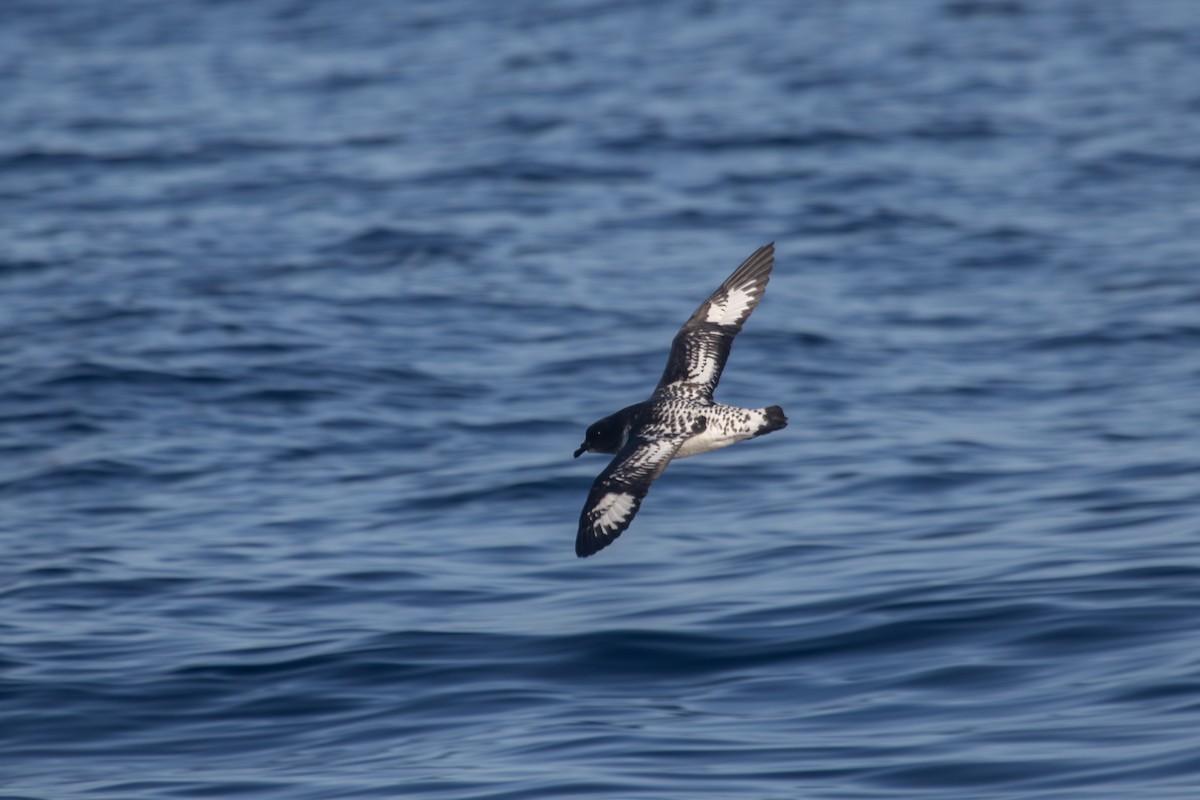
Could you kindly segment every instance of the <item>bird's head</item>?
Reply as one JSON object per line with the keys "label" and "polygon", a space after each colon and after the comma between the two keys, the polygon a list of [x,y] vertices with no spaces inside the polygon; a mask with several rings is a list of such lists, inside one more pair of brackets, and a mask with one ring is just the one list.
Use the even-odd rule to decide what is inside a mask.
{"label": "bird's head", "polygon": [[616,453],[622,443],[624,428],[610,416],[602,419],[589,426],[586,432],[586,438],[574,455],[576,459],[585,452],[606,453]]}

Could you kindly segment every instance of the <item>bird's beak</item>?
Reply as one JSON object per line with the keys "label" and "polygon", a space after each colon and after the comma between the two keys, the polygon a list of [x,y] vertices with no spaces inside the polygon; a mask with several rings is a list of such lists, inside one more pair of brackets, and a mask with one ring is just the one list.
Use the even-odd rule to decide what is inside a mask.
{"label": "bird's beak", "polygon": [[585,452],[587,452],[587,444],[585,441],[574,453],[574,458],[577,458]]}

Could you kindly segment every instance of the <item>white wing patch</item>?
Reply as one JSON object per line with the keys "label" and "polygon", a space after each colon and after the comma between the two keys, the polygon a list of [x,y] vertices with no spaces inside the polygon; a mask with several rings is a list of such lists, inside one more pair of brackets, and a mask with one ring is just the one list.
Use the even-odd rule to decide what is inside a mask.
{"label": "white wing patch", "polygon": [[636,498],[632,495],[624,493],[607,493],[599,499],[592,512],[596,517],[596,526],[602,529],[618,528],[628,519],[635,505]]}
{"label": "white wing patch", "polygon": [[727,296],[720,301],[711,303],[709,307],[706,322],[726,326],[735,325],[747,315],[755,303],[756,298],[753,292],[756,284],[750,284],[730,289]]}

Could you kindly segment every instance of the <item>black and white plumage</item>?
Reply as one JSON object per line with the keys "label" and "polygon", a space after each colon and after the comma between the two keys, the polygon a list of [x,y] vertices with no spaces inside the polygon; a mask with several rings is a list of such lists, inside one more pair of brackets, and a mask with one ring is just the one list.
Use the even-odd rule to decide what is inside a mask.
{"label": "black and white plumage", "polygon": [[788,422],[780,406],[746,410],[713,402],[712,396],[731,350],[732,342],[764,294],[774,262],[773,242],[755,252],[693,313],[674,338],[667,366],[652,397],[600,420],[588,428],[585,441],[575,453],[575,458],[585,452],[611,453],[616,455],[594,482],[581,514],[575,548],[579,557],[589,556],[609,545],[629,527],[651,485],[672,459],[695,455],[784,428]]}

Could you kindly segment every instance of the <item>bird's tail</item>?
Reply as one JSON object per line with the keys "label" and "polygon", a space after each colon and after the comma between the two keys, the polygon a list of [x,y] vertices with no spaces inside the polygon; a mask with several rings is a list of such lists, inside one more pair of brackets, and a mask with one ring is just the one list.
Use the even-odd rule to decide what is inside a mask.
{"label": "bird's tail", "polygon": [[763,421],[760,427],[754,436],[760,436],[786,427],[788,423],[787,418],[780,406],[772,406],[763,409]]}

